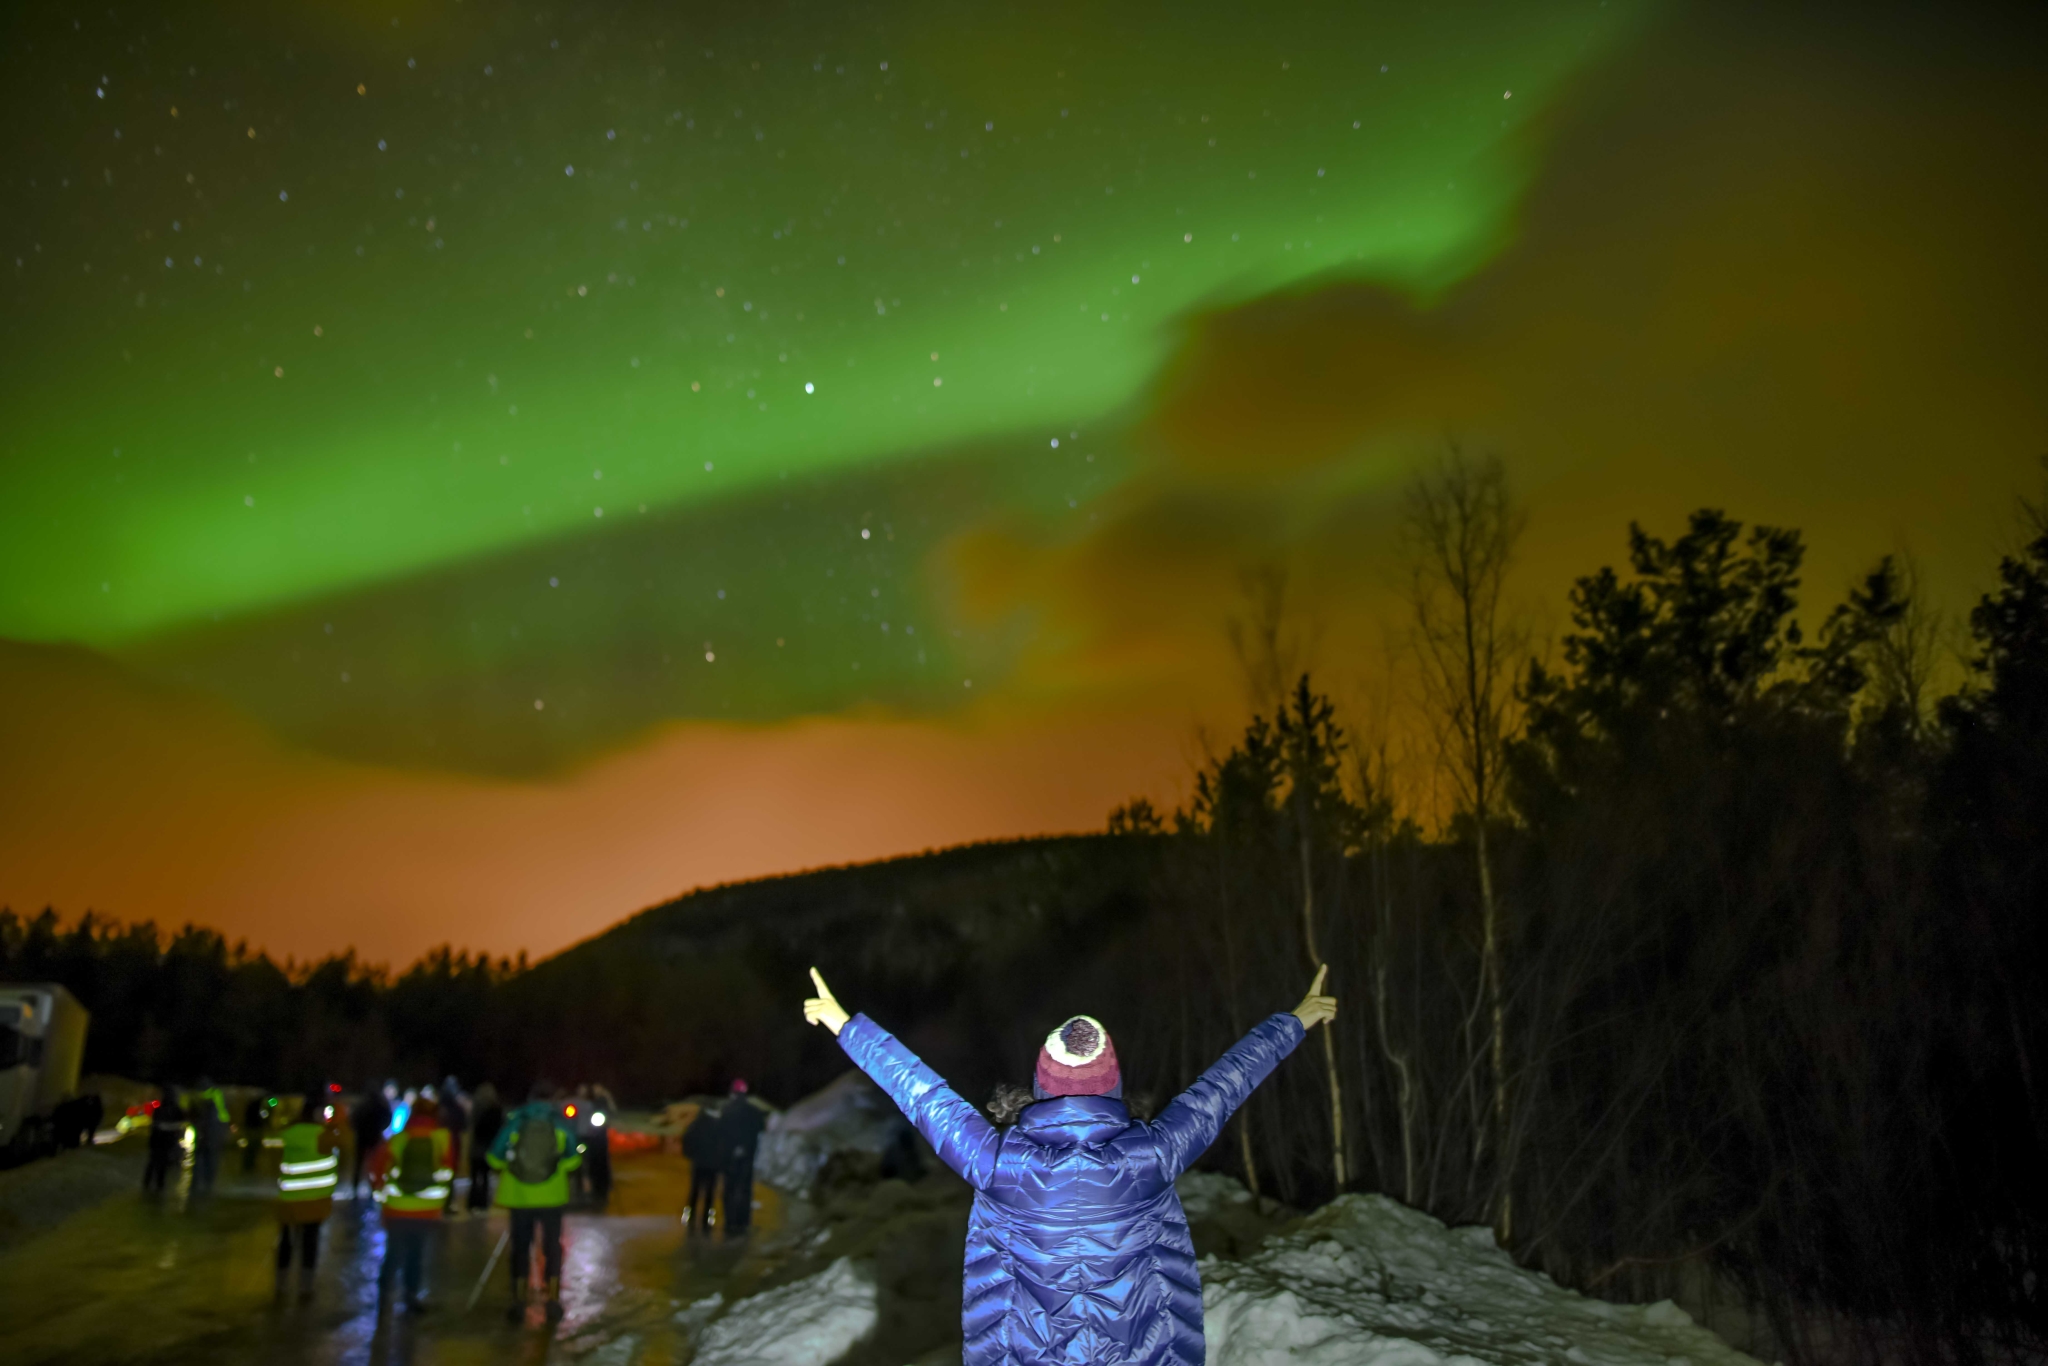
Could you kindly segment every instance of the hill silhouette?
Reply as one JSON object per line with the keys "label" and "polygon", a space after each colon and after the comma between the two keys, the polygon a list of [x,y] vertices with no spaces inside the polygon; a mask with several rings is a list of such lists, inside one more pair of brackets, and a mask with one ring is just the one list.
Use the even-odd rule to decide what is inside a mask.
{"label": "hill silhouette", "polygon": [[705,889],[648,910],[539,964],[507,985],[522,1005],[510,1018],[523,1037],[498,1041],[501,1049],[556,1078],[606,1078],[622,1093],[651,1098],[726,1086],[735,1075],[783,1103],[820,1086],[848,1066],[828,1035],[805,1024],[800,1011],[810,965],[821,968],[850,1009],[868,1011],[972,1095],[1027,1074],[1046,1029],[1083,1008],[1117,1029],[1118,983],[1107,978],[1118,947],[1146,919],[1164,841],[1155,837],[1095,835],[993,842]]}

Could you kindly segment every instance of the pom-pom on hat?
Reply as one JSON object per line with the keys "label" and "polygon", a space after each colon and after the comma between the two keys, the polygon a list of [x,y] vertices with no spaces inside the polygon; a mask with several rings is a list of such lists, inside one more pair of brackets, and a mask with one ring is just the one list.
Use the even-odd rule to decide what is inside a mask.
{"label": "pom-pom on hat", "polygon": [[1122,1096],[1122,1086],[1118,1058],[1106,1029],[1091,1016],[1075,1015],[1049,1034],[1038,1057],[1033,1090],[1041,1100],[1064,1096]]}

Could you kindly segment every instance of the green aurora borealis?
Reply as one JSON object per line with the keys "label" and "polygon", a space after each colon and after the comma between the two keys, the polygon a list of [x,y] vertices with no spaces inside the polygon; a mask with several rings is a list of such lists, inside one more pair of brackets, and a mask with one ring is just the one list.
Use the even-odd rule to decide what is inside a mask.
{"label": "green aurora borealis", "polygon": [[[989,506],[1053,521],[1078,515],[1130,465],[1110,425],[1162,362],[1178,316],[1339,271],[1424,294],[1457,281],[1500,242],[1535,153],[1526,126],[1573,72],[1623,35],[1622,6],[1528,3],[1395,16],[1356,6],[1305,19],[1127,7],[1077,37],[1078,9],[796,6],[744,23],[663,9],[531,11],[473,4],[285,20],[44,23],[22,60],[52,136],[14,171],[34,232],[15,248],[9,390],[9,454],[0,472],[0,636],[81,642],[186,678],[209,678],[316,741],[355,708],[340,690],[445,691],[504,713],[552,685],[574,730],[575,680],[519,663],[537,651],[577,653],[574,675],[643,673],[652,692],[631,714],[778,714],[935,696],[1003,663],[1000,637],[940,631],[945,594],[915,573],[930,545]],[[490,766],[529,767],[530,718],[491,743],[442,750]],[[726,669],[718,686],[658,679],[709,650]],[[392,584],[422,585],[435,604],[394,628]],[[424,757],[409,741],[363,735],[353,752]]]}

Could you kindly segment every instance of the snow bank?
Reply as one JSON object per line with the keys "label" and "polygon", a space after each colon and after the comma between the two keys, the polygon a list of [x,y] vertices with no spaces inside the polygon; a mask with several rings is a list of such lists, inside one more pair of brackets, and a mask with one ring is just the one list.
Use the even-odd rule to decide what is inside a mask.
{"label": "snow bank", "polygon": [[[1497,1363],[1501,1366],[1550,1366],[1563,1360],[1578,1366],[1756,1366],[1668,1301],[1646,1306],[1616,1305],[1579,1295],[1513,1263],[1484,1228],[1454,1229],[1382,1196],[1347,1195],[1310,1215],[1291,1233],[1269,1239],[1243,1261],[1202,1260],[1208,1366],[1435,1366],[1439,1363]],[[1209,1176],[1182,1190],[1191,1215],[1233,1198]]]}
{"label": "snow bank", "polygon": [[1176,1180],[1176,1191],[1190,1224],[1224,1217],[1234,1212],[1254,1210],[1254,1198],[1243,1184],[1235,1179],[1218,1173],[1191,1172]]}
{"label": "snow bank", "polygon": [[806,1194],[829,1158],[837,1152],[883,1153],[905,1125],[899,1111],[874,1082],[857,1069],[846,1072],[825,1087],[772,1117],[757,1146],[756,1177],[793,1194]]}
{"label": "snow bank", "polygon": [[[704,1328],[693,1358],[693,1366],[828,1366],[875,1329],[878,1320],[877,1291],[871,1274],[847,1258],[840,1258],[821,1273],[734,1303],[727,1312]],[[716,1308],[715,1302],[679,1313],[678,1322],[705,1307]]]}
{"label": "snow bank", "polygon": [[64,1152],[0,1173],[0,1251],[7,1251],[118,1194],[131,1194],[136,1188],[145,1155],[144,1139],[136,1138]]}

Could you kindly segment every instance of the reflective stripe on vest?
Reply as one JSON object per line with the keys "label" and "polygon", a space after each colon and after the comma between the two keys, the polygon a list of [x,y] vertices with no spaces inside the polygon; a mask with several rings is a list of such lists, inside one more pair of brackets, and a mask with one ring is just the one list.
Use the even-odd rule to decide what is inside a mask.
{"label": "reflective stripe on vest", "polygon": [[408,1200],[430,1203],[444,1200],[449,1193],[454,1174],[451,1168],[438,1168],[433,1174],[433,1184],[407,1195],[388,1182],[376,1191],[377,1203],[398,1202],[402,1207]]}
{"label": "reflective stripe on vest", "polygon": [[331,1195],[338,1182],[338,1154],[322,1154],[318,1148],[326,1132],[322,1125],[303,1122],[289,1127],[282,1136],[282,1158],[279,1169],[278,1190],[280,1199],[288,1201],[320,1199]]}

